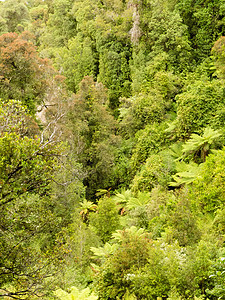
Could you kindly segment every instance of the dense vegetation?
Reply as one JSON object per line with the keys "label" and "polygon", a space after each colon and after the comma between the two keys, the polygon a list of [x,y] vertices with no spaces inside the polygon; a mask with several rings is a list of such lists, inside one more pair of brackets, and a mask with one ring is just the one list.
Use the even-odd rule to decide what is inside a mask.
{"label": "dense vegetation", "polygon": [[0,3],[0,291],[0,299],[86,300],[109,299],[140,300],[225,299],[225,51],[225,0],[218,0],[5,0]]}

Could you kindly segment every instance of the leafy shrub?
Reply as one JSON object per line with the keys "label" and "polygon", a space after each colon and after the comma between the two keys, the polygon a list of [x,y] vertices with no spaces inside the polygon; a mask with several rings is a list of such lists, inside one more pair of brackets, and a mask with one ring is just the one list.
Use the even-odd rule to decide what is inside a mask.
{"label": "leafy shrub", "polygon": [[202,169],[199,177],[193,184],[189,189],[190,196],[194,204],[198,205],[203,211],[214,211],[218,208],[222,207],[225,202],[225,191],[224,187],[225,183],[224,177],[225,178],[224,172],[225,173],[224,167],[225,161],[225,147],[221,150],[217,150],[208,156],[204,164],[202,164]]}
{"label": "leafy shrub", "polygon": [[92,226],[94,231],[95,231],[104,243],[108,241],[111,237],[113,232],[120,227],[120,224],[118,210],[115,201],[110,198],[104,197],[99,200],[96,213],[91,213],[90,216],[90,226]]}
{"label": "leafy shrub", "polygon": [[174,168],[173,164],[173,160],[169,157],[164,156],[161,152],[160,154],[154,154],[149,157],[146,161],[146,162],[141,169],[136,175],[133,180],[131,187],[132,191],[134,191],[136,194],[138,190],[143,191],[151,191],[152,188],[158,185],[164,186],[164,187],[168,185],[168,184],[171,179],[171,172]]}
{"label": "leafy shrub", "polygon": [[221,105],[225,102],[224,94],[222,86],[218,80],[210,81],[206,78],[204,79],[198,80],[188,86],[184,92],[180,94],[176,97],[177,103],[177,121],[176,130],[179,137],[187,137],[193,132],[197,133],[201,133],[202,129],[208,126],[219,126],[224,125],[224,121],[220,124],[218,124],[218,114],[220,114]]}

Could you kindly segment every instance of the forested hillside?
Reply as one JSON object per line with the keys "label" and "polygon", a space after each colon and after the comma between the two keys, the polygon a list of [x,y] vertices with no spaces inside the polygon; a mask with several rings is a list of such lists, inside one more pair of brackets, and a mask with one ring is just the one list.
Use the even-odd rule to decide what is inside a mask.
{"label": "forested hillside", "polygon": [[17,299],[70,300],[150,300],[225,299],[225,35],[225,0],[0,0],[0,299],[7,300]]}

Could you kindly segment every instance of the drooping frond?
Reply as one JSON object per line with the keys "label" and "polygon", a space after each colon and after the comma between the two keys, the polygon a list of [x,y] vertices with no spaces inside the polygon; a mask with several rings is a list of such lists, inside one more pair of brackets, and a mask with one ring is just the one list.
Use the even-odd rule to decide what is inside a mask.
{"label": "drooping frond", "polygon": [[177,162],[176,164],[176,168],[178,172],[174,175],[172,176],[174,180],[174,182],[170,182],[170,186],[178,187],[184,184],[189,184],[191,183],[198,178],[199,178],[201,169],[201,164],[199,165],[193,162],[191,162],[188,164],[184,162]]}
{"label": "drooping frond", "polygon": [[182,152],[184,157],[190,154],[194,154],[193,155],[199,151],[200,151],[203,162],[204,161],[205,161],[206,154],[207,155],[210,148],[215,143],[216,143],[221,136],[222,135],[220,131],[207,127],[204,131],[203,135],[201,136],[197,134],[192,134],[190,138],[183,146]]}
{"label": "drooping frond", "polygon": [[143,207],[150,202],[150,193],[148,192],[140,192],[139,190],[137,198],[132,197],[128,199],[127,206],[128,209],[133,209],[139,207]]}

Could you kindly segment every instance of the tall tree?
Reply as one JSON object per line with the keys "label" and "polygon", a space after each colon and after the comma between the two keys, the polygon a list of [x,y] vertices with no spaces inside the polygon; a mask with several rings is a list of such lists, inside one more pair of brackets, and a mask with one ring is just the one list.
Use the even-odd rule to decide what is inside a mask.
{"label": "tall tree", "polygon": [[189,39],[193,50],[194,58],[197,62],[201,61],[209,55],[214,42],[222,35],[224,35],[225,31],[224,9],[224,5],[223,1],[211,0],[213,1],[196,0],[198,1],[189,0],[185,1],[179,0],[176,6],[179,11],[185,25],[187,26],[188,30]]}
{"label": "tall tree", "polygon": [[30,20],[29,12],[26,1],[22,0],[8,0],[4,1],[0,9],[0,15],[5,21],[6,27],[3,31],[1,27],[1,33],[10,32],[19,32],[23,31],[26,27],[27,24]]}
{"label": "tall tree", "polygon": [[0,262],[1,277],[0,282],[0,297],[7,297],[22,299],[27,299],[28,295],[40,295],[46,287],[45,280],[53,271],[52,267],[53,247],[48,248],[50,244],[53,245],[54,237],[50,234],[55,226],[55,218],[51,207],[50,194],[50,183],[58,164],[57,158],[61,153],[60,147],[56,143],[52,135],[48,140],[43,140],[32,133],[29,133],[26,128],[29,117],[20,102],[12,101],[7,104],[1,102],[0,111],[0,214],[0,253],[1,251]]}
{"label": "tall tree", "polygon": [[0,36],[0,69],[1,67],[0,76],[0,97],[3,99],[19,99],[28,107],[30,111],[35,111],[35,107],[37,103],[43,100],[47,85],[47,81],[46,74],[51,75],[51,69],[48,65],[47,60],[42,59],[40,58],[34,45],[30,40],[32,38],[29,33],[24,33],[19,35],[16,33],[7,33]]}
{"label": "tall tree", "polygon": [[116,123],[113,117],[107,109],[107,91],[101,83],[94,82],[93,78],[87,76],[82,81],[80,85],[80,89],[76,96],[71,106],[69,114],[73,137],[71,141],[77,155],[79,163],[82,163],[87,176],[84,180],[84,183],[87,188],[87,195],[88,199],[93,198],[97,190],[101,188],[109,188],[119,179],[113,177],[115,169],[115,161],[117,153],[117,148],[120,144],[120,137],[116,135]]}

